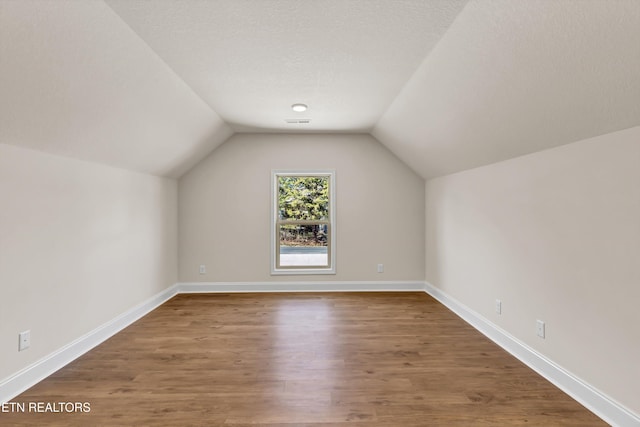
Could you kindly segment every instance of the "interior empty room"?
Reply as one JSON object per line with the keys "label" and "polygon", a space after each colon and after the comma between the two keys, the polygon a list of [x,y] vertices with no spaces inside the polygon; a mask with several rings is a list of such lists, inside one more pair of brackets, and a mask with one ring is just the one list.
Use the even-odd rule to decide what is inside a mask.
{"label": "interior empty room", "polygon": [[333,426],[640,426],[640,1],[623,0],[0,0],[0,425]]}

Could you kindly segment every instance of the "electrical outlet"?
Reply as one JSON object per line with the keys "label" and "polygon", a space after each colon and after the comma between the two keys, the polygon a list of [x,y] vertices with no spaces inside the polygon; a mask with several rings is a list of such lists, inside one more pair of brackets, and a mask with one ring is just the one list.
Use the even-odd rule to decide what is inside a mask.
{"label": "electrical outlet", "polygon": [[545,322],[541,320],[537,320],[536,323],[537,336],[543,338],[545,338]]}
{"label": "electrical outlet", "polygon": [[19,344],[18,351],[21,351],[25,350],[30,347],[30,330],[28,330],[19,333]]}
{"label": "electrical outlet", "polygon": [[199,274],[206,274],[206,265],[200,265],[199,268]]}
{"label": "electrical outlet", "polygon": [[379,273],[383,273],[384,271],[384,265],[382,264],[378,264],[377,267],[377,272]]}
{"label": "electrical outlet", "polygon": [[495,310],[497,314],[501,314],[501,300],[497,299],[495,301]]}

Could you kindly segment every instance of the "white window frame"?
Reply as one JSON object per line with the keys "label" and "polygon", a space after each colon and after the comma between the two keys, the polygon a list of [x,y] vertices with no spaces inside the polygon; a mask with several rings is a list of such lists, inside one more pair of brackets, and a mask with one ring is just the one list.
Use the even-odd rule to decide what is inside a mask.
{"label": "white window frame", "polygon": [[[307,275],[336,274],[336,205],[335,201],[336,199],[335,170],[329,169],[321,170],[272,170],[271,181],[271,275]],[[278,176],[320,176],[329,178],[329,236],[328,255],[329,267],[277,267],[277,246],[279,242],[278,215],[278,199],[279,189]]]}

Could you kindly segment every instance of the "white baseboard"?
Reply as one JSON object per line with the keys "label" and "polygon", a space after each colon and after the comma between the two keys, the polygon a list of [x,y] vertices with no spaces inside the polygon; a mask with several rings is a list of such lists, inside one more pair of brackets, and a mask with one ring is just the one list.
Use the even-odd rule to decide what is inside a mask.
{"label": "white baseboard", "polygon": [[241,293],[262,292],[349,292],[390,291],[394,292],[405,291],[415,291],[420,292],[424,291],[424,282],[419,281],[305,281],[293,281],[289,282],[199,282],[179,283],[179,293],[232,293],[243,292]]}
{"label": "white baseboard", "polygon": [[578,378],[439,289],[428,283],[419,281],[384,282],[380,281],[315,281],[297,282],[202,282],[178,283],[138,305],[117,317],[22,370],[0,383],[0,404],[7,402],[142,317],[177,294],[184,293],[291,292],[318,292],[425,291],[476,329],[607,422],[615,426],[625,427],[640,426],[640,417],[625,407]]}
{"label": "white baseboard", "polygon": [[344,282],[319,281],[295,282],[212,282],[178,283],[161,292],[97,328],[14,374],[0,383],[0,404],[7,402],[106,340],[145,315],[179,293],[286,292],[294,292],[395,291],[416,291],[423,292],[425,282],[415,281],[385,282],[342,281]]}
{"label": "white baseboard", "polygon": [[0,383],[0,404],[7,402],[34,385],[106,340],[176,295],[178,286],[174,285],[143,302],[61,348],[18,372]]}
{"label": "white baseboard", "polygon": [[640,416],[591,386],[545,357],[533,349],[444,292],[425,281],[425,291],[487,337],[566,393],[608,423],[614,426],[627,427],[640,427]]}

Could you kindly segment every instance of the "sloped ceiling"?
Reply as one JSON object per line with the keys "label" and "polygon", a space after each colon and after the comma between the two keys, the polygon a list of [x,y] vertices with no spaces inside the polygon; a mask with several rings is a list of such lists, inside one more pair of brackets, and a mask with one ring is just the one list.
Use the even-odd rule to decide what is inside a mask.
{"label": "sloped ceiling", "polygon": [[226,123],[102,1],[36,1],[32,0],[14,1],[0,0],[0,142],[151,174],[177,177],[233,133]]}
{"label": "sloped ceiling", "polygon": [[623,0],[491,1],[471,1],[418,69],[376,126],[373,134],[425,178],[451,173],[630,127],[640,125],[640,2]]}
{"label": "sloped ceiling", "polygon": [[[13,144],[152,174],[177,177],[235,132],[370,132],[425,178],[451,173],[640,124],[640,2],[633,0],[519,0],[429,0],[212,0],[208,1],[148,0],[0,0],[0,143]],[[306,113],[294,113],[289,107],[298,101],[310,105]],[[285,119],[310,118],[310,124],[287,125]]]}
{"label": "sloped ceiling", "polygon": [[[228,123],[237,131],[295,131],[366,132],[370,130],[464,6],[464,1],[440,0],[420,1],[358,0],[256,0],[194,1],[154,0],[148,1],[106,0],[119,16]],[[296,102],[306,103],[310,108],[305,114],[295,114],[290,107]],[[311,124],[289,126],[284,120],[298,117],[311,119]]]}

